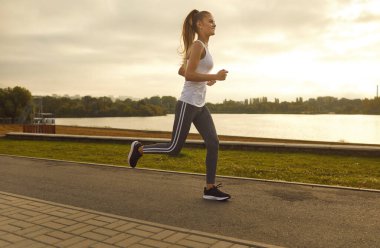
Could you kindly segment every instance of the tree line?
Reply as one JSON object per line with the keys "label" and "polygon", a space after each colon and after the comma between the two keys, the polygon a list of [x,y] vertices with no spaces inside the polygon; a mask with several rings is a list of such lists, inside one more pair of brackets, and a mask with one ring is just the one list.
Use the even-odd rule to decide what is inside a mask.
{"label": "tree line", "polygon": [[40,112],[52,113],[54,117],[119,117],[142,116],[156,116],[165,115],[172,112],[173,114],[177,99],[170,96],[165,96],[161,97],[155,96],[135,101],[130,99],[123,100],[119,99],[114,100],[109,97],[98,97],[86,96],[77,98],[66,96],[32,96],[31,92],[25,88],[17,87],[0,89],[0,122],[11,123],[23,123],[32,120],[33,116],[37,116]]}
{"label": "tree line", "polygon": [[[138,100],[127,99],[123,100],[119,99],[114,100],[109,97],[99,97],[85,96],[81,97],[57,96],[47,96],[33,97],[30,91],[24,88],[16,86],[17,87],[0,89],[0,122],[19,123],[23,123],[31,120],[38,112],[46,112],[51,113],[56,117],[118,117],[141,116],[156,116],[174,113],[177,99],[171,96],[155,96]],[[337,98],[328,96],[324,97],[311,98],[305,101],[300,97],[296,98],[296,101],[290,102],[285,101],[283,102],[276,98],[273,102],[268,101],[267,97],[246,99],[242,101],[225,100],[221,103],[206,103],[212,113],[226,113],[273,114],[328,114],[332,113],[339,114],[363,114],[380,115],[380,98],[376,97],[372,99],[355,99]]]}
{"label": "tree line", "polygon": [[114,101],[109,97],[96,97],[86,96],[79,98],[62,97],[44,96],[38,100],[42,101],[43,111],[46,112],[53,113],[55,117],[119,117],[142,116],[158,116],[167,114],[174,111],[176,100],[174,97],[167,96],[146,98],[141,100],[136,101],[129,99],[122,100],[118,99]]}
{"label": "tree line", "polygon": [[305,101],[304,101],[302,97],[296,98],[296,101],[290,102],[285,101],[281,102],[276,97],[274,102],[267,101],[267,97],[247,99],[244,101],[240,101],[224,100],[223,103],[216,104],[208,103],[207,105],[211,112],[216,113],[237,113],[260,114],[264,114],[268,113],[273,114],[346,114],[357,114],[380,115],[380,98],[376,97],[372,99],[349,99],[343,98],[339,99],[335,97],[328,96],[324,97],[311,98]]}

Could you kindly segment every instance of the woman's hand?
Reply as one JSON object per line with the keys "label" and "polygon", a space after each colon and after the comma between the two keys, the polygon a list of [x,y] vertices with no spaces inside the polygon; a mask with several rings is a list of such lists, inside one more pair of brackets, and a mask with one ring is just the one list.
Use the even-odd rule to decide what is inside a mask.
{"label": "woman's hand", "polygon": [[185,74],[186,70],[184,65],[181,65],[181,66],[178,71],[178,74],[184,77],[185,77]]}
{"label": "woman's hand", "polygon": [[226,79],[228,71],[224,69],[220,70],[216,75],[216,80],[222,81]]}
{"label": "woman's hand", "polygon": [[207,85],[210,86],[214,85],[216,82],[216,80],[211,80],[207,82]]}

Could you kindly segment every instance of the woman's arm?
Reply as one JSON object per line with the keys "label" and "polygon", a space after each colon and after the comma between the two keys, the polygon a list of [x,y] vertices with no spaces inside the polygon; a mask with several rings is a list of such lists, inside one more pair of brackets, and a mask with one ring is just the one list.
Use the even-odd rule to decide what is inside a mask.
{"label": "woman's arm", "polygon": [[[198,42],[194,42],[191,49],[189,60],[187,66],[184,76],[187,81],[200,82],[206,81],[221,80],[225,80],[225,79],[227,75],[228,71],[224,70],[220,70],[217,74],[204,74],[196,72],[196,69],[198,65],[201,58],[202,52],[204,48],[202,44]],[[179,73],[180,73],[182,66],[179,71]]]}
{"label": "woman's arm", "polygon": [[[185,70],[185,65],[183,65],[179,68],[178,73],[178,74],[184,77],[185,77],[185,73],[186,69]],[[209,80],[211,81],[207,81],[207,85],[210,86],[214,85],[216,82],[216,80]]]}

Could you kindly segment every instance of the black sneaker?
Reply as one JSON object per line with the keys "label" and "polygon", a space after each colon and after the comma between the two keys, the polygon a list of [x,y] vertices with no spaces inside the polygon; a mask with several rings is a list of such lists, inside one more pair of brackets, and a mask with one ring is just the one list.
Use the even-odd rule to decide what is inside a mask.
{"label": "black sneaker", "polygon": [[203,198],[207,200],[216,200],[221,201],[226,200],[231,198],[232,197],[228,194],[223,192],[218,189],[219,188],[221,187],[221,184],[219,184],[208,190],[207,190],[205,186],[204,191],[204,193]]}
{"label": "black sneaker", "polygon": [[136,166],[139,159],[142,155],[138,150],[142,145],[139,141],[135,141],[133,142],[132,142],[130,150],[128,157],[128,161],[129,165],[133,168]]}

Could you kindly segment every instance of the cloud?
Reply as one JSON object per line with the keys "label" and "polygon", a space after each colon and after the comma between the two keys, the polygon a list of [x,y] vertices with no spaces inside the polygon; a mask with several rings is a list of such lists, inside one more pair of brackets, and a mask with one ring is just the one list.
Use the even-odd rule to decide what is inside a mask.
{"label": "cloud", "polygon": [[369,12],[364,12],[362,13],[361,13],[359,17],[355,20],[358,22],[362,22],[366,23],[371,22],[379,22],[380,20],[380,14],[376,14]]}
{"label": "cloud", "polygon": [[[355,64],[366,62],[369,68],[378,63],[380,33],[378,22],[380,13],[373,1],[267,0],[206,1],[158,0],[83,0],[77,1],[19,0],[17,1],[2,1],[0,12],[0,83],[2,87],[20,84],[39,94],[67,93],[71,92],[78,93],[100,95],[118,94],[123,92],[140,97],[150,96],[154,94],[178,96],[184,80],[176,74],[181,59],[177,52],[180,42],[182,23],[189,11],[195,8],[209,11],[214,15],[217,25],[216,36],[211,38],[210,49],[215,61],[215,70],[225,67],[232,70],[228,80],[233,80],[235,84],[221,84],[222,89],[214,88],[210,90],[222,95],[209,94],[215,99],[222,99],[228,91],[237,98],[247,92],[256,91],[267,92],[278,87],[279,82],[291,84],[289,87],[295,90],[308,81],[308,90],[318,93],[324,84],[306,73],[293,76],[297,69],[291,66],[302,66],[313,75],[315,71],[323,73],[329,65],[345,61],[352,69]],[[249,89],[251,82],[265,81],[265,84]],[[367,82],[375,79],[374,73],[365,72],[371,75]],[[280,94],[291,94],[291,91],[285,91]],[[340,70],[344,67],[334,66]]]}

